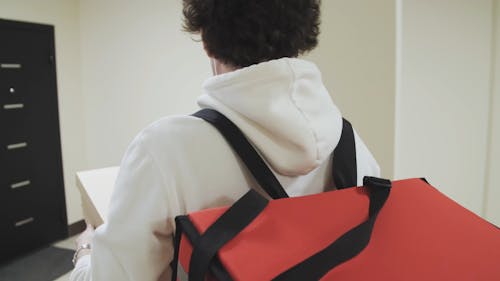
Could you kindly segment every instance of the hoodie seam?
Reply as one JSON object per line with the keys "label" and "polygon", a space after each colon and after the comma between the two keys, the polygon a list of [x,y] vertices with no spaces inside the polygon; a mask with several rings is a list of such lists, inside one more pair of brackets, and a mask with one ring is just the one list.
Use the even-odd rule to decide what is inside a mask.
{"label": "hoodie seam", "polygon": [[319,141],[318,137],[316,133],[312,128],[312,123],[303,109],[299,106],[297,101],[294,96],[296,92],[296,84],[297,76],[293,68],[290,63],[291,62],[287,60],[286,62],[292,76],[292,80],[290,84],[290,88],[289,93],[290,99],[299,112],[302,116],[306,122],[315,144],[316,154],[315,158],[316,164],[319,162],[319,146],[318,148]]}

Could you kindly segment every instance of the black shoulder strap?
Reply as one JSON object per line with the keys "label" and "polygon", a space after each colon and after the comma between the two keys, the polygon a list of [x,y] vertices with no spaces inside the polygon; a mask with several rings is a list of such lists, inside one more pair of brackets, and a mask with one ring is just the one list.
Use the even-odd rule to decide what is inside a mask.
{"label": "black shoulder strap", "polygon": [[212,109],[203,109],[192,115],[194,116],[203,119],[213,125],[223,136],[247,167],[261,187],[274,199],[289,197],[286,192],[275,176],[254,148],[235,124],[222,114]]}
{"label": "black shoulder strap", "polygon": [[357,186],[357,171],[356,150],[354,132],[352,126],[349,121],[343,118],[343,127],[340,140],[333,152],[332,167],[332,172],[335,185],[337,189],[340,189]]}
{"label": "black shoulder strap", "polygon": [[[389,196],[391,185],[390,181],[376,178],[364,177],[364,184],[369,190],[370,205],[368,219],[344,234],[338,239],[319,252],[307,258],[273,279],[273,281],[318,280],[333,268],[359,254],[368,244],[378,214]],[[239,200],[215,223],[195,242],[190,267],[190,280],[203,280],[208,270],[208,266],[220,248],[239,232],[264,210],[266,203],[260,199],[257,193],[251,191]],[[232,122],[223,115],[214,110],[204,109],[194,114],[194,116],[201,118],[215,126],[226,139],[265,190],[275,198],[287,197],[286,193],[268,167],[242,133]],[[347,120],[343,120],[343,129],[341,138],[334,152],[334,170],[333,174],[335,182],[338,188],[342,188],[356,185],[357,175],[355,142],[352,127]]]}
{"label": "black shoulder strap", "polygon": [[[203,109],[192,115],[194,116],[203,119],[213,125],[220,132],[247,167],[261,186],[273,199],[284,198],[288,196],[282,186],[254,148],[249,142],[239,128],[226,117],[217,111],[212,109]],[[349,121],[343,119],[343,127],[340,140],[333,153],[333,160],[332,169],[333,177],[336,188],[340,189],[350,187],[357,186],[357,167],[355,141],[353,129]]]}

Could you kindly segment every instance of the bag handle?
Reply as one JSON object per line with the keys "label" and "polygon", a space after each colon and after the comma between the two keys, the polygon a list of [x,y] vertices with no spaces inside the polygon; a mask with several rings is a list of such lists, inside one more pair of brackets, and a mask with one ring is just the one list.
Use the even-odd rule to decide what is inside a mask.
{"label": "bag handle", "polygon": [[189,281],[204,281],[213,260],[221,248],[230,241],[245,228],[264,210],[269,201],[252,189],[237,201],[214,222],[199,238],[192,242],[193,251],[191,257],[189,267]]}
{"label": "bag handle", "polygon": [[391,185],[391,181],[373,177],[364,177],[364,185],[368,188],[370,201],[368,219],[362,223],[348,231],[331,244],[319,252],[303,261],[276,277],[271,281],[290,281],[319,280],[330,271],[339,265],[353,258],[363,251],[369,243],[375,222],[380,211],[384,205],[390,193]]}
{"label": "bag handle", "polygon": [[[273,281],[288,281],[319,280],[326,274],[338,265],[351,259],[360,253],[368,245],[377,216],[384,205],[390,193],[391,181],[372,177],[364,177],[364,183],[368,190],[370,203],[369,208],[369,216],[364,222],[353,228],[322,250],[301,262],[274,278]],[[257,192],[251,190],[226,211],[223,216],[219,219],[194,243],[189,273],[189,281],[203,281],[215,256],[223,246],[244,229],[264,210],[267,204]]]}

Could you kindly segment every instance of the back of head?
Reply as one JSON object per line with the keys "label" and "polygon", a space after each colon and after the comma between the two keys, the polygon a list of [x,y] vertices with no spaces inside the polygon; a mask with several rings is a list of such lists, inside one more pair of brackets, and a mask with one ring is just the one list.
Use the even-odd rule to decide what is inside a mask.
{"label": "back of head", "polygon": [[317,38],[319,33],[320,13],[320,0],[183,0],[184,28],[188,32],[200,34],[206,50],[209,56],[214,58],[225,64],[236,67],[244,67],[266,61],[286,57],[294,57],[311,50],[317,45]]}

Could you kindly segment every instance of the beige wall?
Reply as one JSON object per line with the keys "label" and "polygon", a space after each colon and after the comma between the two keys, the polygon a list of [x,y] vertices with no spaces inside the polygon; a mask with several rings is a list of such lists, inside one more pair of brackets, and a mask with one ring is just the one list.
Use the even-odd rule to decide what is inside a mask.
{"label": "beige wall", "polygon": [[75,172],[86,168],[86,160],[83,107],[80,76],[80,45],[78,0],[0,0],[0,18],[56,25],[55,32],[57,67],[59,107],[64,177],[69,224],[82,218],[79,195],[75,185]]}
{"label": "beige wall", "polygon": [[139,131],[150,123],[164,116],[174,114],[188,114],[197,110],[196,99],[201,93],[201,84],[211,73],[210,64],[204,53],[201,43],[195,42],[187,35],[181,32],[181,1],[151,0],[147,1],[131,0],[88,0],[80,2],[81,19],[82,79],[82,87],[85,98],[85,124],[89,166],[93,168],[118,165],[128,145]]}
{"label": "beige wall", "polygon": [[492,18],[491,14],[492,0],[398,0],[398,77],[396,111],[395,178],[425,177],[442,191],[478,214],[482,214],[485,181],[489,112]]}
{"label": "beige wall", "polygon": [[307,57],[316,62],[323,73],[323,79],[335,102],[343,113],[353,124],[380,164],[383,176],[391,178],[393,174],[394,151],[395,65],[395,43],[396,37],[395,0],[329,0],[322,2],[322,23],[319,47]]}
{"label": "beige wall", "polygon": [[485,214],[487,218],[495,224],[500,225],[500,1],[496,0],[494,3],[494,7],[493,11],[494,15],[494,29],[492,33],[495,39],[493,43],[493,51],[492,74],[491,84],[492,88],[491,97],[490,134],[489,145],[489,151],[487,181],[487,191],[485,194]]}

